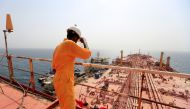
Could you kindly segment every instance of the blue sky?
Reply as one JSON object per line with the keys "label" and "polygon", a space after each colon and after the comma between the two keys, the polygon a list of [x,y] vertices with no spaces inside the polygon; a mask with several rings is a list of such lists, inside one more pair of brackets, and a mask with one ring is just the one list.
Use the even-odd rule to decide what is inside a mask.
{"label": "blue sky", "polygon": [[[66,29],[76,23],[81,30],[83,35],[87,40],[91,49],[119,50],[122,49],[130,51],[141,49],[147,51],[151,50],[158,51],[190,51],[190,0],[29,0],[0,0],[0,30],[5,29],[5,21],[6,13],[10,13],[14,27],[14,32],[8,35],[9,48],[53,48],[66,37]],[[0,32],[0,48],[4,48],[3,32]]]}

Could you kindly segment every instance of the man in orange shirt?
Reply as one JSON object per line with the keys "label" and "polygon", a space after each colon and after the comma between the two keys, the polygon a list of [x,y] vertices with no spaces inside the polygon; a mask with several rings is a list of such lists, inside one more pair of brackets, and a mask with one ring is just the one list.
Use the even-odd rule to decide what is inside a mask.
{"label": "man in orange shirt", "polygon": [[[79,29],[75,27],[69,27],[67,31],[67,38],[56,47],[54,51],[52,63],[52,67],[55,72],[56,72],[54,78],[53,82],[55,90],[56,95],[59,101],[59,102],[61,109],[75,109],[76,107],[75,99],[74,94],[74,64],[75,58],[88,59],[91,55],[91,51],[88,50],[88,47],[86,42],[83,37],[82,39],[81,37],[81,33]],[[82,48],[76,44],[79,40],[84,46],[84,48]]]}

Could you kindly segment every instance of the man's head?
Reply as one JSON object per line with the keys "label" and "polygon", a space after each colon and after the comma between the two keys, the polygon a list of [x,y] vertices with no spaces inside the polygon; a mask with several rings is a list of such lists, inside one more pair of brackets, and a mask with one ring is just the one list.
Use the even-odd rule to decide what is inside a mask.
{"label": "man's head", "polygon": [[79,39],[80,39],[81,33],[79,29],[75,27],[71,27],[67,29],[67,39],[74,41],[76,44]]}

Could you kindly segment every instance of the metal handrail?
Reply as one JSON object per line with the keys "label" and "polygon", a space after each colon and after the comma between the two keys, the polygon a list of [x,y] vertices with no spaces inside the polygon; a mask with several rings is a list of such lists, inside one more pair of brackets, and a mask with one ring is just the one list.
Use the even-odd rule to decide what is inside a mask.
{"label": "metal handrail", "polygon": [[[11,72],[9,76],[10,76],[10,79],[11,81],[14,80],[14,70],[25,71],[23,72],[28,72],[30,73],[29,86],[27,87],[30,87],[30,83],[32,87],[32,91],[34,91],[35,93],[36,90],[34,76],[35,74],[42,75],[44,74],[41,74],[34,72],[33,64],[33,60],[45,61],[50,62],[48,59],[38,58],[33,58],[21,56],[16,56],[10,55],[8,56],[0,54],[0,58],[1,56],[5,57],[9,57],[7,58],[9,63],[7,64],[9,65],[7,65],[0,63],[0,65],[4,67],[8,67],[9,70],[10,68],[12,72]],[[29,69],[20,68],[14,67],[12,58],[14,58],[28,60],[29,64]],[[11,63],[11,67],[10,65]]]}
{"label": "metal handrail", "polygon": [[[75,62],[75,65],[81,65],[85,67],[89,67],[102,68],[106,68],[117,69],[130,71],[139,72],[143,72],[153,74],[158,74],[170,76],[174,76],[184,78],[190,78],[190,74],[186,73],[176,72],[162,71],[156,70],[152,70],[140,68],[135,68],[125,67],[119,66],[107,65],[95,64],[89,63]],[[14,58],[27,59],[35,60],[40,61],[52,62],[52,60],[47,58],[35,58],[31,57],[19,56],[9,55]],[[0,54],[0,56],[5,56],[1,54]]]}

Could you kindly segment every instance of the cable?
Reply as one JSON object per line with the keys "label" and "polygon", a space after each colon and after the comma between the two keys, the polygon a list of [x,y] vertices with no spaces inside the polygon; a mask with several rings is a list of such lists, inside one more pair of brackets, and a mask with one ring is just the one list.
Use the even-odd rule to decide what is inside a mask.
{"label": "cable", "polygon": [[[26,91],[19,82],[18,83],[16,79],[13,80],[20,86],[23,91],[23,96],[21,98],[21,102],[19,106],[18,105],[18,109],[20,109],[21,107],[21,109],[26,107],[23,106],[24,98],[26,95]],[[28,90],[28,89],[27,88],[27,90]]]}
{"label": "cable", "polygon": [[[19,86],[14,85],[9,82],[7,82],[1,79],[3,81],[7,84],[11,86],[15,87],[19,89],[22,89],[23,91],[24,92],[22,97],[17,100],[15,100],[7,95],[5,93],[4,95],[10,99],[12,100],[19,105],[18,109],[21,108],[22,109],[22,108],[26,109],[27,108],[23,106],[24,99],[26,92],[24,88],[23,88],[21,84],[14,79],[14,83],[15,81]],[[21,103],[18,103],[18,102],[21,98]]]}
{"label": "cable", "polygon": [[[26,72],[31,72],[29,70],[25,69],[17,68],[15,67],[12,69],[21,71]],[[47,75],[40,73],[34,72],[34,74],[43,76],[47,77]],[[8,66],[9,65],[1,64],[0,62],[0,65],[7,68]]]}
{"label": "cable", "polygon": [[3,94],[4,94],[3,88],[2,88],[0,84],[0,88]]}
{"label": "cable", "polygon": [[0,61],[0,63],[3,62],[4,57],[6,57],[5,54],[6,53],[4,53],[1,58]]}

